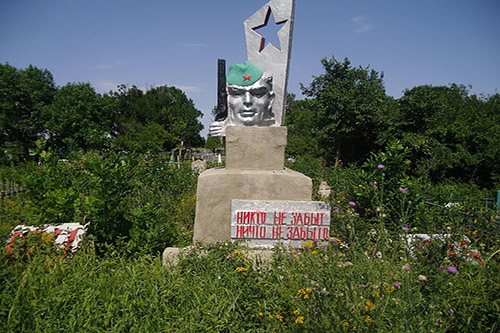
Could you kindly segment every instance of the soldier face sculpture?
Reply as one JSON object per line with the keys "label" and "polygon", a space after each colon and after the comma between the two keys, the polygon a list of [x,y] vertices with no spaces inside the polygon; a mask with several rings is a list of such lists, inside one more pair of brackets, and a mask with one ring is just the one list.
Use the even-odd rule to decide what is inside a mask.
{"label": "soldier face sculpture", "polygon": [[263,77],[251,85],[247,86],[235,85],[228,85],[227,88],[228,95],[229,123],[236,126],[268,126],[274,123],[273,115],[271,110],[275,94],[272,90],[272,77]]}

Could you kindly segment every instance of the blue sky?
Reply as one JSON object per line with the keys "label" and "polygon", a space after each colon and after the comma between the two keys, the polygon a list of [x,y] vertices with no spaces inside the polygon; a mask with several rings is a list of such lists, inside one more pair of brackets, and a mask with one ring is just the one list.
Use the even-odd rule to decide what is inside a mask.
{"label": "blue sky", "polygon": [[[89,82],[100,94],[115,89],[118,84],[152,87],[163,85],[175,86],[183,90],[206,115],[202,120],[206,128],[212,120],[210,112],[216,102],[217,58],[225,58],[228,64],[246,61],[243,21],[265,4],[267,0],[6,0],[0,0],[0,61],[22,69],[30,64],[50,70],[59,86],[71,82]],[[338,59],[349,58],[354,66],[369,67],[383,73],[387,94],[399,99],[405,89],[424,84],[436,85],[461,84],[472,86],[471,92],[484,95],[500,93],[500,0],[297,0],[295,23],[288,90],[302,99],[300,84],[309,85],[313,75],[323,74],[320,58],[334,56]]]}

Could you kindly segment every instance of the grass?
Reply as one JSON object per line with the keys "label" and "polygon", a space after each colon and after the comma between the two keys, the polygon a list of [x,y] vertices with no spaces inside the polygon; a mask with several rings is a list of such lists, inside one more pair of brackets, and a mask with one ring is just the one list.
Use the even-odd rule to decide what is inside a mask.
{"label": "grass", "polygon": [[22,260],[13,260],[4,254],[1,273],[2,295],[0,306],[0,331],[183,332],[327,332],[358,331],[402,332],[495,331],[500,325],[499,311],[500,297],[498,253],[484,253],[484,262],[461,262],[455,275],[419,258],[412,258],[394,241],[381,246],[381,254],[369,256],[363,244],[343,244],[335,240],[306,249],[295,250],[275,249],[272,263],[256,263],[250,260],[238,244],[220,244],[197,248],[183,257],[175,267],[163,266],[159,257],[143,256],[133,259],[117,256],[97,257],[90,243],[69,259],[49,251],[36,251]]}

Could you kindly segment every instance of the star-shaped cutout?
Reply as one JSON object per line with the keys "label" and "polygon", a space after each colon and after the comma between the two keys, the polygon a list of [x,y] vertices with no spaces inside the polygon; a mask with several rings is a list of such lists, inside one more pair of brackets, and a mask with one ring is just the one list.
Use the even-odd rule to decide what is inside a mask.
{"label": "star-shaped cutout", "polygon": [[250,81],[251,80],[251,76],[247,75],[246,75],[244,76],[243,77],[243,81],[248,81],[246,80]]}
{"label": "star-shaped cutout", "polygon": [[[266,46],[266,37],[264,37],[264,32],[266,32],[266,36],[272,36],[273,40],[267,44],[270,44],[279,50],[281,50],[280,45],[279,39],[277,33],[288,20],[277,22],[276,21],[272,12],[271,7],[269,7],[263,24],[252,28],[261,38],[260,48],[259,49],[259,53],[263,51]],[[269,18],[273,16],[274,25],[272,24],[268,26]],[[262,33],[258,32],[261,28]]]}

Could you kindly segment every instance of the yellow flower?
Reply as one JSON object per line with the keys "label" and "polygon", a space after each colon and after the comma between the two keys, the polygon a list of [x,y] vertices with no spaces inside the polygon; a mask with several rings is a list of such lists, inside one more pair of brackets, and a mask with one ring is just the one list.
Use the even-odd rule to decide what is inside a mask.
{"label": "yellow flower", "polygon": [[313,255],[318,253],[319,252],[315,250],[310,253],[313,254]]}
{"label": "yellow flower", "polygon": [[370,324],[371,326],[372,318],[368,315],[367,315],[363,317],[364,322],[369,326]]}
{"label": "yellow flower", "polygon": [[28,253],[31,254],[35,251],[35,246],[34,245],[32,246],[28,249]]}
{"label": "yellow flower", "polygon": [[301,244],[301,247],[304,248],[309,247],[307,248],[312,248],[314,246],[314,242],[311,240],[309,240]]}
{"label": "yellow flower", "polygon": [[371,293],[373,297],[380,297],[380,294],[378,290],[376,290]]}
{"label": "yellow flower", "polygon": [[309,297],[308,293],[307,295],[306,293],[303,297],[304,299],[308,299]]}
{"label": "yellow flower", "polygon": [[277,314],[276,317],[278,320],[282,322],[284,317],[279,314]]}
{"label": "yellow flower", "polygon": [[259,315],[261,317],[265,316],[264,315],[264,313],[260,312]]}
{"label": "yellow flower", "polygon": [[41,237],[42,241],[46,243],[48,243],[52,242],[53,236],[54,235],[50,235],[52,234],[46,232],[42,232]]}
{"label": "yellow flower", "polygon": [[296,310],[292,312],[296,315],[299,315],[300,314],[300,310],[296,309],[298,310]]}
{"label": "yellow flower", "polygon": [[235,256],[242,251],[242,249],[239,249],[235,250],[232,254],[232,256]]}
{"label": "yellow flower", "polygon": [[313,291],[312,290],[311,288],[306,288],[305,291],[309,293]]}
{"label": "yellow flower", "polygon": [[298,324],[304,324],[305,317],[304,316],[300,316],[296,318],[295,323]]}
{"label": "yellow flower", "polygon": [[271,314],[267,317],[270,319],[273,319],[273,316]]}
{"label": "yellow flower", "polygon": [[369,300],[365,302],[364,307],[365,311],[371,311],[375,310],[376,306],[374,303]]}
{"label": "yellow flower", "polygon": [[343,322],[342,326],[345,328],[349,327],[349,323],[347,322]]}
{"label": "yellow flower", "polygon": [[243,267],[237,267],[236,270],[238,272],[243,272],[249,270],[247,268]]}

